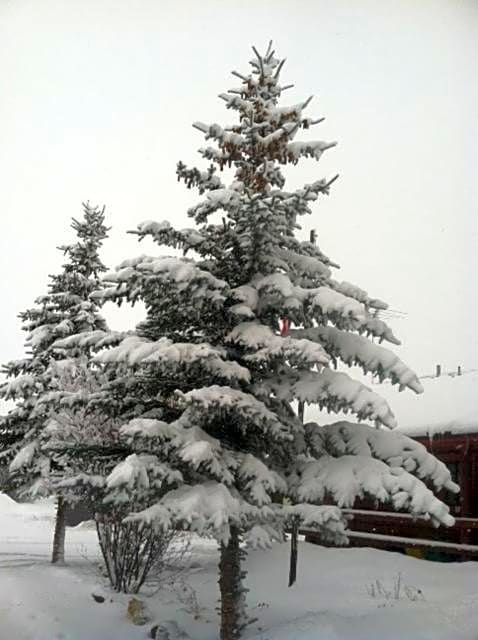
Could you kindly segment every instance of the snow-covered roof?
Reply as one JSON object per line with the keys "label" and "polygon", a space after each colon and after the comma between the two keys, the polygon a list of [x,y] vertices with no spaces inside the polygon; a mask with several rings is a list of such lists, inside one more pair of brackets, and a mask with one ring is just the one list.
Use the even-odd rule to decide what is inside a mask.
{"label": "snow-covered roof", "polygon": [[463,433],[478,432],[478,372],[474,371],[460,376],[453,376],[446,375],[436,378],[427,378],[421,379],[424,389],[424,394],[417,395],[406,392],[397,393],[397,388],[389,384],[374,385],[373,388],[388,401],[397,419],[398,429],[412,436],[450,432],[455,433]]}
{"label": "snow-covered roof", "polygon": [[[443,375],[439,378],[425,377],[420,379],[425,391],[418,395],[406,390],[399,392],[397,386],[389,383],[374,384],[364,379],[366,385],[387,401],[396,417],[398,430],[410,436],[417,436],[450,433],[465,433],[478,432],[478,371],[470,371],[460,376]],[[311,406],[306,409],[306,421],[314,421],[320,424],[326,424],[340,420],[356,421],[351,414],[329,414]]]}

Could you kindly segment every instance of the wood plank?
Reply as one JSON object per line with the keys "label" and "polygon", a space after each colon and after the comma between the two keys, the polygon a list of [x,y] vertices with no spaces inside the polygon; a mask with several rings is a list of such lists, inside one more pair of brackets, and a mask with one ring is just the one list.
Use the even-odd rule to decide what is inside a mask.
{"label": "wood plank", "polygon": [[347,536],[351,538],[374,541],[378,541],[401,546],[427,547],[431,547],[438,550],[447,550],[462,553],[469,553],[478,554],[478,545],[462,544],[445,542],[418,538],[410,538],[398,536],[390,536],[382,534],[377,534],[365,532],[358,532],[347,530]]}
{"label": "wood plank", "polygon": [[[416,518],[409,514],[393,512],[388,512],[371,510],[351,509],[340,509],[345,514],[355,516],[361,516],[368,519],[380,519],[384,520],[389,519],[395,519],[397,526],[401,520],[409,522],[415,522],[421,525],[429,526],[434,528],[433,524],[430,521],[423,518]],[[456,527],[459,528],[468,528],[473,529],[478,528],[478,518],[466,517],[455,517]]]}

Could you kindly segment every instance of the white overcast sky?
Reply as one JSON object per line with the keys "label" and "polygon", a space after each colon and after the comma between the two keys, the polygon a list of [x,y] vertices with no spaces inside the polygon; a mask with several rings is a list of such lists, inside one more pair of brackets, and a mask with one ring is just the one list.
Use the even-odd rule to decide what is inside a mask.
{"label": "white overcast sky", "polygon": [[[339,277],[355,283],[409,315],[391,323],[404,344],[397,352],[421,375],[440,363],[445,367],[478,367],[477,303],[478,25],[477,0],[273,0],[156,0],[0,0],[0,176],[0,244],[1,288],[0,362],[22,356],[24,338],[16,315],[46,290],[47,276],[60,268],[61,254],[54,247],[70,240],[69,217],[81,215],[81,201],[105,204],[112,231],[102,256],[109,266],[140,253],[155,251],[154,245],[140,244],[125,232],[144,219],[169,220],[180,227],[190,225],[185,212],[195,196],[175,181],[176,161],[202,162],[196,151],[203,139],[190,125],[194,120],[227,123],[233,118],[216,95],[237,83],[230,70],[247,71],[251,43],[263,49],[272,38],[279,55],[287,57],[283,78],[296,84],[283,98],[290,104],[314,93],[310,115],[327,117],[313,132],[317,138],[340,141],[318,164],[308,160],[291,172],[292,186],[340,173],[331,195],[315,206],[313,216],[304,221],[304,235],[314,226],[322,250],[343,266]],[[137,310],[129,314],[107,311],[112,323],[124,328],[142,316]]]}

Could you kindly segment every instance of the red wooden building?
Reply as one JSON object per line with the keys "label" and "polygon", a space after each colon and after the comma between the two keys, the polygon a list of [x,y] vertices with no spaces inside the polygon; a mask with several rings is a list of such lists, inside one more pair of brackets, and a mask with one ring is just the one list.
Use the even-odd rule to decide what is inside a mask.
{"label": "red wooden building", "polygon": [[[453,480],[460,485],[460,494],[440,494],[440,498],[449,505],[456,522],[452,528],[436,527],[423,519],[415,519],[408,514],[370,508],[363,504],[344,510],[350,517],[349,528],[350,544],[354,546],[380,547],[391,550],[401,550],[413,555],[434,559],[478,559],[478,372],[471,371],[458,375],[444,375],[422,379],[425,392],[417,397],[405,392],[399,394],[391,385],[382,384],[371,387],[388,401],[397,418],[400,431],[419,441],[450,469]],[[306,539],[311,542],[320,542],[314,533],[306,533]],[[319,416],[307,415],[307,420],[323,421]]]}

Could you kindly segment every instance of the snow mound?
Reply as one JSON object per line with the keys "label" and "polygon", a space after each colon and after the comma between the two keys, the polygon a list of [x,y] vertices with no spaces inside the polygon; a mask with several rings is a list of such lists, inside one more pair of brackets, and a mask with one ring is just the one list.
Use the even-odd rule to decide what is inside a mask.
{"label": "snow mound", "polygon": [[4,493],[0,493],[0,514],[7,514],[15,512],[19,510],[19,506],[17,502],[16,502],[10,497]]}

